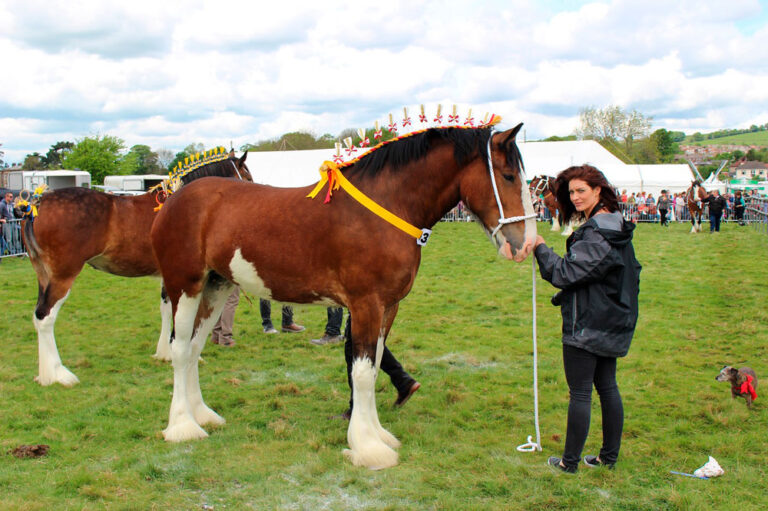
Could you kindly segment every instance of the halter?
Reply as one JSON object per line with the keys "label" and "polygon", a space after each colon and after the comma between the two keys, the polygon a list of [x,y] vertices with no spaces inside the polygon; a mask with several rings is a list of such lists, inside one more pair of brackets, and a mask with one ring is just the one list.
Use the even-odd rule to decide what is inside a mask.
{"label": "halter", "polygon": [[[491,233],[491,237],[495,236],[498,231],[506,224],[514,223],[523,221],[538,216],[534,213],[527,215],[509,217],[505,217],[494,175],[491,153],[491,143],[493,132],[491,132],[488,139],[487,146],[487,159],[489,172],[493,190],[500,214],[498,224]],[[524,169],[520,166],[521,179],[526,182]]]}

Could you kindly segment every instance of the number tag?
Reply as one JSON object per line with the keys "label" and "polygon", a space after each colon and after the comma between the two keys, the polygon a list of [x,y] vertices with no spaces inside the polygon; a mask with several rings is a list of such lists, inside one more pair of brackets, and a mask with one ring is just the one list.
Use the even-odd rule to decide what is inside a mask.
{"label": "number tag", "polygon": [[425,246],[428,241],[432,231],[429,229],[424,228],[423,230],[422,228],[422,236],[417,239],[417,244],[420,246]]}

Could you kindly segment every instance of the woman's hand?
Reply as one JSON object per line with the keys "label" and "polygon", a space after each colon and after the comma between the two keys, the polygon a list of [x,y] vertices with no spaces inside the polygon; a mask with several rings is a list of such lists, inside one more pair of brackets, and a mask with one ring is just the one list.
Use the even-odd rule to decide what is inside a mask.
{"label": "woman's hand", "polygon": [[540,245],[545,244],[546,244],[544,238],[540,235],[537,234],[537,236],[534,245],[534,249]]}

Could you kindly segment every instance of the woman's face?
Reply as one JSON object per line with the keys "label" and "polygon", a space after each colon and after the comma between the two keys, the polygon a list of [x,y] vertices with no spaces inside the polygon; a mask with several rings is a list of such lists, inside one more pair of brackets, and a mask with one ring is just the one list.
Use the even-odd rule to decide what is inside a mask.
{"label": "woman's face", "polygon": [[591,212],[592,208],[598,203],[601,190],[600,187],[591,188],[586,182],[580,179],[572,179],[569,183],[569,197],[577,212]]}

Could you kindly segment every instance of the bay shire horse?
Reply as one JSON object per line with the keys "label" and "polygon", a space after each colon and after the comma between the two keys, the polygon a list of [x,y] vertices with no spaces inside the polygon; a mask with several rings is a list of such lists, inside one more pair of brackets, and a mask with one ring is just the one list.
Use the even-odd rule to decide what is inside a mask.
{"label": "bay shire horse", "polygon": [[690,214],[692,226],[691,233],[701,232],[701,218],[703,210],[703,204],[701,200],[707,197],[707,193],[699,180],[695,180],[690,187],[686,190],[685,195],[686,203]]}
{"label": "bay shire horse", "polygon": [[[168,199],[152,227],[152,243],[173,310],[174,332],[171,349],[174,372],[174,384],[168,424],[163,433],[167,441],[184,441],[208,436],[201,426],[226,422],[204,403],[199,384],[198,358],[232,288],[235,284],[253,295],[286,302],[344,306],[350,311],[353,360],[351,375],[354,403],[347,437],[350,449],[344,452],[354,465],[377,469],[397,465],[399,441],[380,425],[375,404],[375,381],[386,340],[401,301],[410,292],[420,264],[421,246],[429,238],[430,227],[462,200],[507,258],[521,261],[530,253],[536,234],[536,222],[515,137],[521,126],[494,135],[490,128],[433,128],[380,145],[349,164],[323,163],[320,182],[313,188],[281,188],[217,179],[202,180],[188,185]],[[326,200],[312,198],[322,190]]]}
{"label": "bay shire horse", "polygon": [[[22,228],[24,243],[37,276],[39,293],[33,320],[38,335],[39,371],[35,381],[44,386],[59,383],[69,387],[79,382],[78,378],[62,364],[54,336],[54,326],[58,313],[68,296],[74,281],[86,264],[111,274],[127,277],[159,276],[150,241],[150,229],[157,214],[155,209],[161,189],[136,196],[118,196],[80,187],[61,189],[42,195],[37,216],[32,220],[27,219]],[[210,162],[181,177],[181,185],[200,177],[211,176],[237,177],[251,181],[251,176],[245,164],[246,152],[239,160],[231,152],[226,159]],[[155,358],[170,360],[170,304],[164,294],[161,300],[162,325]]]}
{"label": "bay shire horse", "polygon": [[545,175],[534,176],[529,185],[529,189],[535,206],[539,202],[549,211],[552,222],[552,226],[551,231],[559,231],[561,227],[559,220],[559,207],[556,195],[555,184],[555,178]]}

